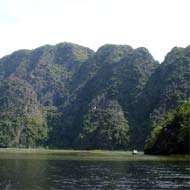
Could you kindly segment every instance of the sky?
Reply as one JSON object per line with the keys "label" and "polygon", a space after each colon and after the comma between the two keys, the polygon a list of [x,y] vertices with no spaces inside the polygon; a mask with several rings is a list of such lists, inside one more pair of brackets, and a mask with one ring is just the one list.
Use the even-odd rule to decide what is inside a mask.
{"label": "sky", "polygon": [[46,44],[54,45],[63,42],[70,42],[88,47],[96,51],[101,46],[105,44],[124,44],[132,46],[133,48],[142,47],[146,47],[157,61],[162,62],[166,54],[175,46],[184,47],[190,45],[190,0],[0,0],[0,58],[20,49],[33,49]]}

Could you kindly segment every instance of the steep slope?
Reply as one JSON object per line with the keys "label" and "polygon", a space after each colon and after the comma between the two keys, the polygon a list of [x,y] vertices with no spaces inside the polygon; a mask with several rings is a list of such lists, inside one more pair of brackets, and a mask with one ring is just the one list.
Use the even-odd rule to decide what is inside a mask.
{"label": "steep slope", "polygon": [[[151,74],[158,65],[146,48],[138,48],[134,50],[128,46],[119,46],[107,45],[100,48],[93,57],[93,63],[95,63],[97,67],[95,72],[92,77],[85,82],[72,97],[72,98],[63,108],[64,115],[62,119],[63,126],[62,135],[59,128],[54,138],[59,141],[63,141],[63,145],[75,147],[79,147],[81,143],[83,147],[96,148],[103,148],[107,147],[121,148],[121,147],[125,148],[129,147],[129,133],[136,133],[133,129],[135,120],[134,115],[135,109],[134,105],[138,98],[146,82]],[[90,145],[80,136],[84,136],[83,131],[89,130],[85,123],[85,118],[97,118],[97,123],[102,123],[98,119],[102,120],[101,117],[94,116],[94,114],[98,115],[101,113],[110,114],[105,110],[111,110],[112,118],[117,117],[117,111],[121,112],[123,118],[127,124],[125,130],[128,131],[128,127],[130,132],[127,132],[126,138],[120,138],[124,140],[117,146],[114,145],[104,145],[99,142]],[[105,126],[111,126],[107,123],[104,125],[97,124],[99,132],[105,130]],[[117,133],[122,135],[123,128],[119,128],[119,123],[117,130],[122,130]],[[89,119],[89,125],[96,128],[92,121]],[[115,133],[111,132],[111,135],[110,139],[114,139]],[[92,135],[97,139],[98,133]],[[115,130],[113,125],[112,131]],[[96,111],[92,110],[96,107]],[[127,146],[125,143],[127,138]],[[60,138],[55,138],[60,135]],[[86,73],[88,76],[89,72]],[[112,105],[110,109],[110,104]],[[106,142],[110,144],[110,142]]]}
{"label": "steep slope", "polygon": [[48,106],[57,105],[62,104],[69,92],[68,89],[67,84],[74,73],[77,72],[83,62],[85,62],[93,53],[93,51],[87,48],[77,45],[69,43],[62,43],[55,46],[48,46],[50,45],[43,46],[34,50],[21,50],[14,53],[1,59],[0,62],[0,79],[2,80],[10,75],[14,75],[21,79],[25,80],[33,86],[38,96],[38,98],[42,104]]}
{"label": "steep slope", "polygon": [[40,141],[44,143],[47,137],[47,128],[45,114],[43,114],[47,111],[49,117],[49,112],[54,112],[57,108],[57,106],[63,103],[69,94],[69,87],[67,86],[73,74],[78,71],[82,63],[86,61],[93,53],[93,51],[87,48],[77,45],[69,43],[62,43],[55,46],[48,46],[50,45],[43,46],[34,50],[21,50],[14,53],[1,59],[0,62],[0,114],[1,128],[0,133],[1,138],[0,143],[7,144],[10,146],[34,146],[39,145]]}
{"label": "steep slope", "polygon": [[139,129],[140,127],[143,135],[144,133],[144,138],[149,135],[152,128],[157,125],[164,120],[167,114],[166,113],[174,109],[179,105],[183,103],[184,101],[189,98],[190,88],[190,75],[189,71],[190,65],[190,46],[184,48],[180,48],[174,47],[171,51],[166,57],[164,61],[155,71],[150,78],[145,87],[138,102],[137,107],[139,108],[136,117],[139,123]]}
{"label": "steep slope", "polygon": [[0,88],[0,143],[10,146],[35,146],[41,144],[41,140],[42,141],[47,138],[47,127],[44,114],[42,108],[37,100],[37,96],[33,88],[30,84],[23,80],[16,77],[10,76],[1,83]]}
{"label": "steep slope", "polygon": [[189,132],[190,128],[189,124],[190,112],[190,106],[189,101],[186,101],[183,105],[179,107],[172,112],[168,113],[165,121],[160,124],[160,125],[156,126],[151,134],[151,136],[146,143],[145,148],[145,153],[148,154],[179,154],[179,153],[183,154],[187,154],[190,152],[189,137]]}
{"label": "steep slope", "polygon": [[189,75],[190,61],[190,45],[186,48],[174,48],[166,57],[165,61],[161,64],[154,60],[146,48],[139,48],[135,49],[126,45],[117,45],[107,44],[101,47],[95,53],[88,48],[69,43],[63,43],[53,46],[46,45],[33,50],[20,50],[10,55],[0,59],[0,142],[9,146],[30,146],[47,145],[51,147],[62,148],[93,149],[116,149],[143,148],[145,140],[155,126],[163,122],[166,117],[166,113],[174,109],[189,97],[190,87]]}
{"label": "steep slope", "polygon": [[130,54],[133,50],[133,48],[127,45],[120,45],[106,44],[98,49],[96,53],[81,66],[79,70],[73,77],[71,81],[71,85],[72,89],[78,90],[78,88],[82,87],[87,82],[91,79],[93,78],[93,77],[100,68],[105,66],[106,65],[118,63],[119,61]]}

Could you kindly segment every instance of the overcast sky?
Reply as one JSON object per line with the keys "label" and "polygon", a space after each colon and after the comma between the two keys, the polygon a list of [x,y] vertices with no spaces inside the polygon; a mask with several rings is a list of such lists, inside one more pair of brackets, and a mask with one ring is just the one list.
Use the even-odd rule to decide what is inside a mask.
{"label": "overcast sky", "polygon": [[135,48],[145,46],[156,59],[162,61],[167,53],[175,46],[185,47],[190,44],[190,0],[0,0],[0,57],[11,53],[19,49],[32,49],[47,44],[56,44],[62,42],[71,42],[85,46],[94,50],[106,43],[119,44],[128,44]]}

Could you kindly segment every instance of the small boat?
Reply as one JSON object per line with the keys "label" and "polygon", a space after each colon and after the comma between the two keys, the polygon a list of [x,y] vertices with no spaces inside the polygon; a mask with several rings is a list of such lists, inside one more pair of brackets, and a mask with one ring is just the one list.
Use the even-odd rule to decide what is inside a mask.
{"label": "small boat", "polygon": [[134,155],[138,154],[138,151],[137,150],[133,150],[132,153]]}

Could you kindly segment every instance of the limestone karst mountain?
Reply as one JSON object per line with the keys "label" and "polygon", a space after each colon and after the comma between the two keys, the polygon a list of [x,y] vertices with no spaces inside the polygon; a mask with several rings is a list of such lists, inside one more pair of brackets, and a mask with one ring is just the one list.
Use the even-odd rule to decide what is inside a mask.
{"label": "limestone karst mountain", "polygon": [[0,142],[9,146],[34,146],[43,145],[60,148],[101,149],[126,149],[134,147],[143,148],[145,140],[150,134],[152,128],[164,119],[167,112],[172,110],[189,98],[189,76],[190,54],[190,47],[184,48],[174,48],[166,57],[163,63],[159,64],[152,56],[146,48],[140,48],[134,49],[127,45],[114,45],[108,44],[101,47],[96,52],[85,47],[70,43],[61,43],[54,46],[46,45],[33,50],[20,50],[0,59]]}

